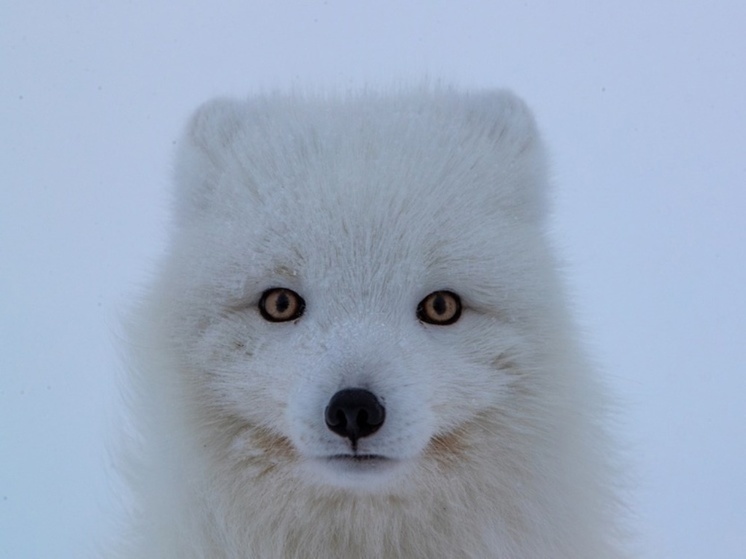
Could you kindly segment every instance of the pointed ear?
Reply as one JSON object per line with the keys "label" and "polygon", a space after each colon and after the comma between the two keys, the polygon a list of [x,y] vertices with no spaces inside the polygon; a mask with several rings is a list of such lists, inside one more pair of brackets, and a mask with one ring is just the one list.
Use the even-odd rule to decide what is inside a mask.
{"label": "pointed ear", "polygon": [[231,99],[215,99],[204,104],[195,111],[188,123],[178,149],[175,166],[176,198],[176,214],[178,219],[187,219],[204,212],[216,195],[217,186],[225,169],[227,156],[246,117],[246,103]]}
{"label": "pointed ear", "polygon": [[492,90],[469,95],[470,112],[474,118],[485,126],[488,134],[493,140],[500,143],[501,149],[510,149],[511,147],[519,152],[528,148],[534,143],[538,141],[538,132],[532,113],[523,100],[508,90]]}
{"label": "pointed ear", "polygon": [[508,90],[495,90],[469,95],[467,105],[467,113],[472,125],[480,128],[492,146],[493,161],[499,172],[496,188],[501,205],[529,218],[542,219],[546,213],[547,199],[547,159],[543,144],[533,116],[527,105],[518,97]]}

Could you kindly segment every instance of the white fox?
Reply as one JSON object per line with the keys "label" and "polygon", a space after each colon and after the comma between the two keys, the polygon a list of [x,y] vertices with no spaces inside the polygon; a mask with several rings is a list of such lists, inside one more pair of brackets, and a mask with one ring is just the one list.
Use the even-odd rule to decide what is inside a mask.
{"label": "white fox", "polygon": [[578,348],[545,232],[547,170],[541,141],[526,105],[508,93],[418,89],[390,94],[368,92],[333,98],[273,95],[244,101],[218,100],[201,107],[190,121],[178,155],[173,230],[169,250],[154,284],[132,321],[133,414],[138,427],[130,480],[136,505],[120,557],[143,559],[403,558],[598,559],[623,557],[609,447],[603,427],[604,399]]}

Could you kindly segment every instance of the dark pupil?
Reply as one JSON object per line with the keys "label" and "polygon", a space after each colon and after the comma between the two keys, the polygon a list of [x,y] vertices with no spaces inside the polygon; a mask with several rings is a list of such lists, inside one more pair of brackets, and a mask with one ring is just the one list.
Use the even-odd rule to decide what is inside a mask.
{"label": "dark pupil", "polygon": [[283,292],[277,296],[275,305],[275,309],[278,314],[284,314],[288,309],[290,305],[290,301],[288,295]]}
{"label": "dark pupil", "polygon": [[432,307],[434,311],[437,315],[443,315],[446,310],[446,304],[445,300],[442,296],[438,295],[434,299]]}

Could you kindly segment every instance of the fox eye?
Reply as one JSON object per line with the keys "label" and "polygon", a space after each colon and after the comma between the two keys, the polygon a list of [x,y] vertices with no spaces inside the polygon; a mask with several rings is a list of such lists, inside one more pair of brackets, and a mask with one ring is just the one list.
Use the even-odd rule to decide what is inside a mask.
{"label": "fox eye", "polygon": [[460,297],[456,294],[452,292],[443,290],[444,291],[436,291],[426,296],[419,304],[417,308],[417,318],[423,322],[436,325],[449,325],[455,323],[460,317],[462,308]]}
{"label": "fox eye", "polygon": [[291,321],[299,318],[303,314],[305,307],[305,302],[302,297],[292,290],[284,288],[271,288],[263,292],[258,305],[262,317],[268,321],[273,322],[282,322]]}

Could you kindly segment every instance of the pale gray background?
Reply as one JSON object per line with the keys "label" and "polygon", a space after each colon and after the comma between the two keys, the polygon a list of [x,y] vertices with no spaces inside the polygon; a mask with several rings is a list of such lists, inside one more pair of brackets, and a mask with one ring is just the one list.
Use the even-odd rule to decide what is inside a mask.
{"label": "pale gray background", "polygon": [[376,1],[175,2],[134,0],[130,2],[5,0],[0,9],[0,138],[0,557],[78,559],[95,535],[112,528],[105,511],[112,498],[104,444],[114,421],[119,319],[163,247],[173,143],[191,109],[209,97],[290,86],[336,88],[417,80],[426,75],[469,87],[510,86],[532,105],[552,152],[556,190],[554,227],[592,355],[622,403],[621,437],[627,447],[635,482],[630,498],[643,556],[651,558],[737,558],[746,556],[746,348],[746,69],[746,3],[740,0],[598,2]]}

